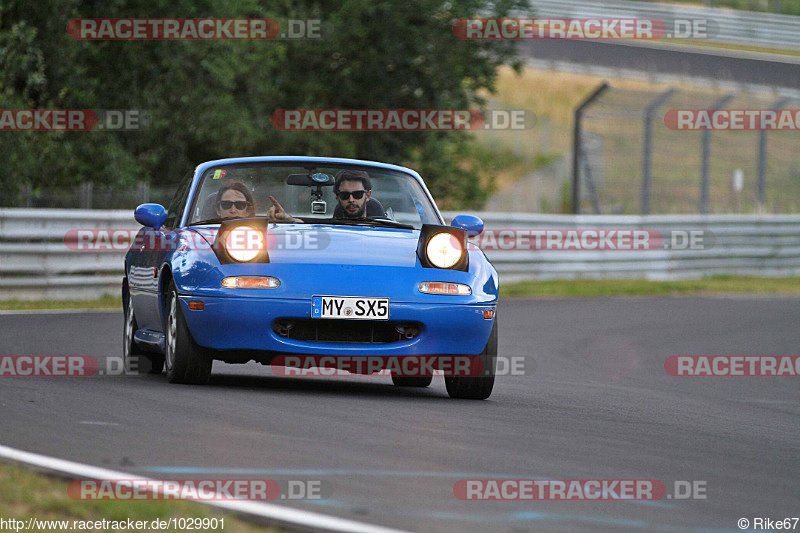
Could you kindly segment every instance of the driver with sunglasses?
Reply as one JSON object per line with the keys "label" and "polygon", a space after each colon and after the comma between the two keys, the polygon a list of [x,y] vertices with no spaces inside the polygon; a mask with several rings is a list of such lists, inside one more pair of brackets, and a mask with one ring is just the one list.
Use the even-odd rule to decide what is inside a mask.
{"label": "driver with sunglasses", "polygon": [[[373,216],[384,216],[385,214],[381,205],[377,200],[371,200],[372,184],[367,172],[356,170],[342,170],[336,174],[333,191],[337,198],[338,204],[333,213],[333,218],[347,218],[358,219]],[[303,221],[287,214],[274,197],[269,196],[273,204],[268,213],[270,219],[288,222],[301,222]]]}
{"label": "driver with sunglasses", "polygon": [[338,204],[333,214],[334,218],[363,218],[370,216],[383,215],[383,213],[372,213],[369,205],[372,189],[372,183],[367,173],[363,171],[351,170],[341,170],[336,176],[333,191],[337,198]]}

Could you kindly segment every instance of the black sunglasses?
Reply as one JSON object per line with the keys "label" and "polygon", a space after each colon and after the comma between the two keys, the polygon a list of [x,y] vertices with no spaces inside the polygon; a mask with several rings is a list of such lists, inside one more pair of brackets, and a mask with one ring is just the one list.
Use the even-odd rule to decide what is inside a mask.
{"label": "black sunglasses", "polygon": [[223,200],[219,202],[221,208],[226,210],[231,209],[231,207],[235,205],[238,210],[243,210],[247,207],[248,203],[247,201],[227,201]]}
{"label": "black sunglasses", "polygon": [[356,191],[350,192],[342,191],[338,192],[338,198],[343,201],[348,200],[351,195],[357,200],[359,200],[363,198],[367,191],[365,190],[360,190]]}

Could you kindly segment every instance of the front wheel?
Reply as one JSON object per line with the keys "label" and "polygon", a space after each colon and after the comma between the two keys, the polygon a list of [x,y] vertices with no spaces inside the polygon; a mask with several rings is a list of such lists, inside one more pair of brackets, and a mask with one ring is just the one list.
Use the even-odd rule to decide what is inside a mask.
{"label": "front wheel", "polygon": [[445,377],[445,383],[448,394],[451,398],[464,399],[471,399],[482,400],[488,398],[492,393],[495,377],[498,346],[497,318],[495,318],[490,336],[484,349],[480,356],[483,366],[483,371],[480,376],[472,377]]}
{"label": "front wheel", "polygon": [[167,314],[165,333],[165,361],[168,380],[173,383],[194,384],[204,384],[208,382],[211,372],[213,361],[200,346],[195,343],[188,328],[181,309],[175,284],[171,282],[168,291],[166,304]]}

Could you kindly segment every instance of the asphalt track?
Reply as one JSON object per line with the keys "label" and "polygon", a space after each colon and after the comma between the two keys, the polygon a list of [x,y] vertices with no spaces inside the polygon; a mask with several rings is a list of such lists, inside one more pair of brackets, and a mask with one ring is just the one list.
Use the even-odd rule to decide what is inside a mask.
{"label": "asphalt track", "polygon": [[641,43],[615,43],[596,41],[559,40],[520,40],[520,54],[539,60],[556,61],[616,69],[630,69],[653,74],[707,79],[732,82],[745,85],[749,84],[796,89],[800,86],[800,57],[782,56],[672,45]]}
{"label": "asphalt track", "polygon": [[[800,378],[671,377],[662,366],[669,355],[797,355],[800,339],[796,298],[724,298],[549,300],[505,300],[499,305],[501,356],[525,356],[526,375],[500,377],[488,401],[455,401],[448,398],[441,377],[428,389],[412,391],[393,387],[388,378],[278,378],[262,365],[215,365],[211,384],[204,387],[169,385],[164,376],[0,378],[0,444],[149,477],[311,479],[325,482],[329,498],[284,503],[294,507],[412,531],[648,531],[738,531],[737,519],[800,517]],[[558,479],[659,479],[672,494],[675,480],[705,482],[707,499],[642,501],[467,502],[455,499],[452,486],[458,479],[503,477]],[[100,360],[119,355],[123,314],[88,312],[67,314],[0,315],[0,355],[90,355]]]}

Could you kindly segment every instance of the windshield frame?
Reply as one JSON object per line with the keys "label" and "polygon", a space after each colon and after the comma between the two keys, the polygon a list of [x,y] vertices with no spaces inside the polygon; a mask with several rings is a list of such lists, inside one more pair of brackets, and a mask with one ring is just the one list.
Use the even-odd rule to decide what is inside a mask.
{"label": "windshield frame", "polygon": [[[272,166],[321,167],[334,167],[343,169],[362,170],[369,172],[387,172],[401,174],[413,180],[420,187],[422,195],[427,199],[433,214],[438,220],[438,224],[446,225],[437,205],[420,175],[413,170],[405,167],[377,162],[348,159],[333,158],[272,156],[274,157],[255,157],[233,158],[210,161],[201,164],[196,167],[194,177],[180,222],[180,227],[185,227],[199,225],[219,224],[216,219],[188,223],[199,199],[203,178],[211,169],[240,166],[247,167],[258,165]],[[320,220],[316,218],[304,217],[309,219],[307,224],[326,224],[327,220]],[[355,219],[353,225],[365,225],[370,219]],[[335,221],[334,225],[348,225]]]}

